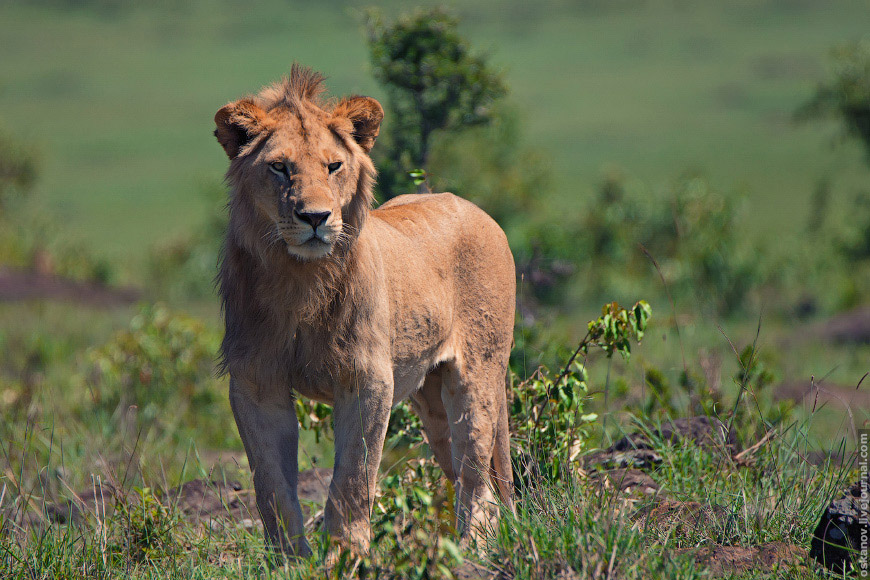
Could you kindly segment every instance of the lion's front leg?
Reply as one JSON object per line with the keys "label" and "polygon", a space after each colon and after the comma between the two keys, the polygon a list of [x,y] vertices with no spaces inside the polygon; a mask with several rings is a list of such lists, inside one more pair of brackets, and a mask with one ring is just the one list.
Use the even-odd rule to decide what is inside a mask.
{"label": "lion's front leg", "polygon": [[391,379],[361,381],[350,389],[342,389],[335,394],[334,411],[335,441],[335,466],[325,511],[325,530],[338,545],[348,547],[361,554],[368,550],[371,533],[370,518],[376,490],[377,476],[392,404],[393,387]]}
{"label": "lion's front leg", "polygon": [[249,383],[230,377],[230,403],[248,458],[253,477],[257,503],[268,540],[274,548],[280,548],[284,553],[306,557],[312,553],[304,536],[304,522],[297,494],[298,466],[298,421],[289,391],[270,397],[257,396],[257,392]]}

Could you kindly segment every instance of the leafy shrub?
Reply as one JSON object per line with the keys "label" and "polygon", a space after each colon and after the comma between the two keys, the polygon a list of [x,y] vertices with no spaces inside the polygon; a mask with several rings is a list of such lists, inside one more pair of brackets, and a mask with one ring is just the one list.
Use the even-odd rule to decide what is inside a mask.
{"label": "leafy shrub", "polygon": [[452,571],[462,560],[455,538],[455,495],[452,485],[443,478],[440,469],[432,459],[420,458],[407,461],[394,472],[381,477],[380,485],[383,492],[375,502],[372,514],[374,557],[365,558],[360,565],[359,578],[373,578],[418,580],[454,577]]}
{"label": "leafy shrub", "polygon": [[840,119],[847,133],[863,141],[870,162],[870,41],[864,40],[843,45],[833,50],[833,71],[832,78],[818,87],[814,96],[796,112],[797,119],[806,119],[833,116]]}
{"label": "leafy shrub", "polygon": [[577,360],[578,355],[588,356],[590,348],[601,348],[609,357],[618,352],[626,360],[630,356],[632,340],[642,340],[652,310],[645,301],[639,301],[628,311],[614,302],[603,306],[601,316],[588,324],[588,332],[558,376],[552,377],[543,366],[532,377],[515,386],[510,404],[510,421],[512,436],[516,444],[514,448],[514,462],[523,484],[531,483],[543,476],[552,479],[558,478],[582,452],[589,436],[589,425],[598,418],[595,413],[584,413],[584,400],[588,392],[586,367]]}
{"label": "leafy shrub", "polygon": [[[183,314],[172,313],[164,305],[145,305],[131,321],[128,329],[120,331],[108,342],[90,352],[90,368],[85,380],[90,400],[82,409],[83,413],[98,413],[132,429],[154,428],[181,436],[196,433],[199,441],[224,444],[234,439],[229,407],[215,377],[214,364],[220,337],[205,327],[201,322]],[[129,411],[134,410],[135,420],[130,424]]]}

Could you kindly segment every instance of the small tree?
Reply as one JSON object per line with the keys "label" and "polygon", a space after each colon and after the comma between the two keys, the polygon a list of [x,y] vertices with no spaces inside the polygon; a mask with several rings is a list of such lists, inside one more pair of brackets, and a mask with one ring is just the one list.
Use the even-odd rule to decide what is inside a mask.
{"label": "small tree", "polygon": [[797,113],[798,119],[817,118],[827,116],[838,116],[849,134],[859,138],[863,141],[870,162],[870,41],[861,41],[838,47],[833,53],[834,65],[834,78],[820,85],[812,99],[800,108]]}
{"label": "small tree", "polygon": [[491,117],[491,104],[507,93],[500,74],[491,69],[483,56],[472,54],[468,44],[456,31],[458,20],[441,9],[429,9],[401,17],[394,24],[386,25],[378,13],[372,11],[368,13],[367,23],[371,61],[376,79],[385,87],[390,112],[389,131],[386,135],[383,157],[378,160],[381,193],[387,198],[413,190],[410,171],[427,168],[433,133],[440,130],[452,130],[488,122]]}

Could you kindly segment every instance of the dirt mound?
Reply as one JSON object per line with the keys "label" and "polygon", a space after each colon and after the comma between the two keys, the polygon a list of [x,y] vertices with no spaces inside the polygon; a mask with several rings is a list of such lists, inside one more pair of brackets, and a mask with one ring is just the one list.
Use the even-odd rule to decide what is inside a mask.
{"label": "dirt mound", "polygon": [[72,302],[100,306],[114,306],[135,303],[141,296],[141,292],[134,288],[113,288],[101,283],[76,281],[51,274],[44,274],[31,271],[23,271],[4,268],[0,268],[0,301],[46,300]]}
{"label": "dirt mound", "polygon": [[[218,522],[233,522],[249,528],[259,524],[260,518],[256,503],[253,489],[246,489],[239,482],[202,479],[196,479],[182,484],[159,496],[162,503],[188,521],[210,526]],[[103,518],[123,502],[135,505],[140,501],[138,494],[119,489],[109,483],[98,483],[91,488],[77,493],[68,501],[47,504],[42,508],[8,510],[0,519],[11,528],[25,530],[49,523],[60,524],[81,524],[90,516],[97,515]],[[316,519],[325,502],[332,473],[332,469],[316,468],[299,472],[298,494],[306,519]]]}
{"label": "dirt mound", "polygon": [[693,554],[696,565],[700,568],[708,569],[713,577],[730,577],[734,575],[757,570],[767,571],[778,568],[793,568],[799,566],[805,557],[805,551],[796,545],[780,542],[772,542],[750,547],[717,545],[677,550],[675,554]]}

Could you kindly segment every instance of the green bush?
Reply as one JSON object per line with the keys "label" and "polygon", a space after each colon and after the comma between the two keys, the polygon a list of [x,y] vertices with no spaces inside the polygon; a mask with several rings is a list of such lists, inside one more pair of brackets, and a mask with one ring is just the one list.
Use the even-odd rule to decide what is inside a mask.
{"label": "green bush", "polygon": [[561,373],[554,377],[543,366],[530,378],[521,382],[514,388],[510,402],[510,422],[514,448],[514,464],[524,485],[536,481],[542,476],[555,480],[575,462],[584,449],[590,434],[590,426],[597,418],[597,414],[584,412],[584,402],[588,394],[588,377],[585,366],[577,359],[581,353],[585,359],[591,348],[599,348],[609,357],[617,353],[627,360],[631,352],[631,341],[642,341],[652,311],[645,301],[640,301],[630,309],[624,309],[614,302],[603,306],[601,317],[588,323],[588,332],[566,364]]}
{"label": "green bush", "polygon": [[177,438],[192,436],[202,444],[227,445],[235,440],[235,431],[224,391],[215,375],[215,361],[220,339],[218,333],[209,330],[199,321],[188,316],[171,312],[164,305],[144,305],[130,323],[129,328],[118,332],[111,340],[90,352],[89,370],[81,379],[85,384],[82,389],[90,398],[81,408],[81,414],[101,416],[136,431],[153,429]]}
{"label": "green bush", "polygon": [[818,87],[814,96],[796,112],[797,119],[807,119],[832,116],[839,118],[848,134],[859,139],[863,142],[870,162],[870,41],[864,40],[843,45],[835,49],[832,55],[833,65],[832,78]]}

